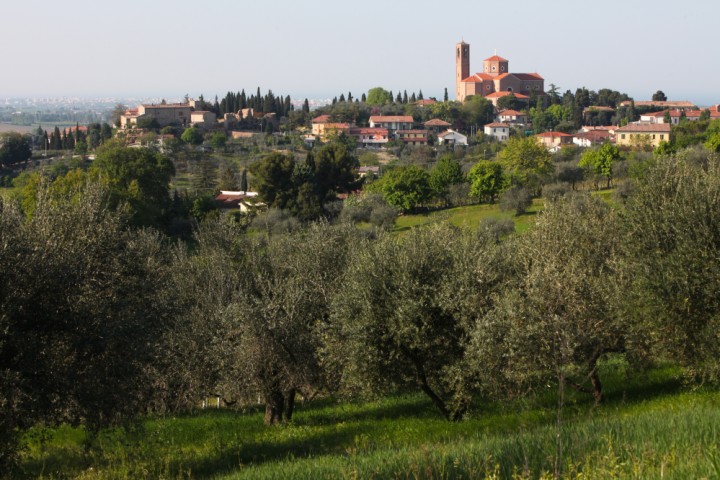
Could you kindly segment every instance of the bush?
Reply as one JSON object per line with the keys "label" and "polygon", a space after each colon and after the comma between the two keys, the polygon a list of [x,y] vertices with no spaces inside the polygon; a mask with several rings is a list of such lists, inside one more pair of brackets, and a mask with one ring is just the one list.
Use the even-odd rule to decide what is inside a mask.
{"label": "bush", "polygon": [[258,215],[251,223],[251,227],[257,230],[261,230],[269,233],[285,233],[297,230],[301,225],[298,219],[294,217],[288,212],[284,210],[276,209],[272,208]]}
{"label": "bush", "polygon": [[635,184],[631,181],[623,181],[618,184],[614,192],[613,196],[616,201],[620,203],[625,204],[635,191]]}
{"label": "bush", "polygon": [[544,185],[542,190],[542,194],[545,199],[549,201],[554,201],[558,199],[573,190],[570,184],[562,182],[555,183]]}
{"label": "bush", "polygon": [[455,207],[462,206],[466,205],[470,203],[470,183],[458,183],[449,186],[448,188],[447,199],[450,206]]}
{"label": "bush", "polygon": [[503,211],[510,211],[514,210],[516,216],[524,214],[528,208],[532,205],[532,199],[530,194],[526,189],[519,187],[512,187],[500,195],[499,202],[500,209]]}
{"label": "bush", "polygon": [[500,239],[514,232],[515,230],[515,225],[513,221],[509,219],[501,219],[489,218],[480,222],[478,232],[482,237],[495,239],[493,240],[498,243]]}

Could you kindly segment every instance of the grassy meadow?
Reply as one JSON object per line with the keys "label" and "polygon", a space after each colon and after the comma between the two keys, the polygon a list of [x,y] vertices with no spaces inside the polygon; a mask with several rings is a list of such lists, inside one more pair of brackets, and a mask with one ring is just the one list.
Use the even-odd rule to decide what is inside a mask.
{"label": "grassy meadow", "polygon": [[720,478],[720,391],[685,390],[675,367],[657,368],[645,374],[634,373],[620,360],[603,365],[607,396],[606,404],[594,408],[589,398],[566,390],[565,404],[558,419],[555,387],[520,400],[477,403],[470,418],[456,424],[443,420],[424,396],[418,394],[392,395],[372,400],[348,402],[327,398],[300,405],[291,424],[270,428],[262,426],[262,411],[252,407],[245,410],[210,409],[182,415],[147,419],[134,427],[104,430],[90,441],[84,431],[68,427],[32,430],[25,438],[27,447],[23,459],[23,475],[32,478],[123,478],[326,479],[345,478],[470,478],[555,478],[590,479],[621,478]]}

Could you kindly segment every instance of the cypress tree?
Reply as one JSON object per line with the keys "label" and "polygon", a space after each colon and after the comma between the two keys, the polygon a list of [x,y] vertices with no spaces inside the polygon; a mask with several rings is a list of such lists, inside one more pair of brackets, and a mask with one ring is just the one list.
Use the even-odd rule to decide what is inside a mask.
{"label": "cypress tree", "polygon": [[444,90],[444,102],[448,102],[449,98],[448,93],[448,91],[446,87]]}
{"label": "cypress tree", "polygon": [[414,104],[417,101],[415,93],[413,92],[410,98],[410,103]]}
{"label": "cypress tree", "polygon": [[240,182],[240,191],[247,192],[248,190],[247,169],[243,169]]}
{"label": "cypress tree", "polygon": [[395,103],[403,103],[402,101],[402,97],[400,93],[399,91],[395,100]]}
{"label": "cypress tree", "polygon": [[350,91],[348,94],[347,100],[348,102],[352,102],[353,101],[353,97]]}
{"label": "cypress tree", "polygon": [[345,98],[344,94],[341,93],[341,94],[339,98],[339,102],[345,102]]}
{"label": "cypress tree", "polygon": [[407,104],[408,102],[408,95],[406,90],[405,89],[403,94],[402,101],[403,104]]}
{"label": "cypress tree", "polygon": [[361,96],[361,101],[362,103],[366,103],[366,100],[367,98],[365,93],[364,92]]}
{"label": "cypress tree", "polygon": [[309,102],[307,98],[306,97],[303,104],[302,111],[305,113],[309,113],[310,111]]}
{"label": "cypress tree", "polygon": [[420,90],[417,98],[419,99],[417,100],[423,100],[423,95],[422,90]]}

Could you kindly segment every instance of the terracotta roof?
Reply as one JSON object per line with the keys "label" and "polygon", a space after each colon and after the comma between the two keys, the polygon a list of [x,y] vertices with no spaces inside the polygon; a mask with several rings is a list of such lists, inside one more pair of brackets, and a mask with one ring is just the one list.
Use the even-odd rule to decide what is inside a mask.
{"label": "terracotta roof", "polygon": [[491,128],[496,127],[509,128],[510,126],[509,124],[500,122],[492,122],[494,123],[490,123],[483,126],[485,127],[489,127]]}
{"label": "terracotta roof", "polygon": [[543,77],[536,73],[512,73],[508,74],[511,75],[521,80],[543,80]]}
{"label": "terracotta roof", "polygon": [[[692,102],[686,101],[636,101],[635,104],[636,107],[643,106],[653,106],[661,108],[665,107],[678,108],[695,108],[695,106]],[[624,101],[620,103],[620,106],[629,106],[631,103],[631,101]]]}
{"label": "terracotta roof", "polygon": [[[691,118],[699,118],[704,110],[688,110],[684,112],[686,117]],[[641,114],[641,117],[648,117],[663,118],[667,110],[663,110],[663,111]],[[679,110],[670,110],[669,113],[671,117],[681,117],[683,112]],[[720,117],[720,112],[709,110],[710,116],[711,118],[715,118]]]}
{"label": "terracotta roof", "polygon": [[312,119],[312,123],[318,124],[323,123],[329,123],[330,115],[321,115]]}
{"label": "terracotta roof", "polygon": [[493,61],[508,62],[508,60],[501,57],[497,55],[495,55],[485,59],[484,61]]}
{"label": "terracotta roof", "polygon": [[388,129],[382,128],[371,128],[362,127],[358,128],[350,128],[350,134],[355,135],[371,134],[380,135],[388,135]]}
{"label": "terracotta roof", "polygon": [[143,104],[142,106],[147,109],[148,108],[186,108],[190,109],[191,108],[189,104],[185,104],[178,103],[174,104]]}
{"label": "terracotta roof", "polygon": [[605,130],[592,130],[587,132],[580,132],[575,135],[575,137],[580,138],[586,138],[592,142],[596,142],[601,141],[607,139],[610,135],[609,131]]}
{"label": "terracotta roof", "polygon": [[501,91],[499,92],[495,92],[485,96],[485,98],[499,98],[512,94],[514,94],[515,97],[519,99],[529,99],[529,97],[520,93],[516,92]]}
{"label": "terracotta roof", "polygon": [[416,103],[416,105],[421,106],[427,105],[431,105],[437,103],[437,101],[432,99],[421,99],[423,100],[418,100]]}
{"label": "terracotta roof", "polygon": [[475,74],[462,80],[461,82],[466,83],[476,83],[484,81],[491,81],[498,77],[483,73],[475,73]]}
{"label": "terracotta roof", "polygon": [[612,125],[608,126],[583,126],[582,128],[588,131],[596,131],[594,130],[601,131],[608,131],[615,130],[619,127],[617,126]]}
{"label": "terracotta roof", "polygon": [[446,127],[451,125],[451,124],[447,122],[440,119],[432,119],[424,123],[425,126],[432,127],[436,126],[441,127]]}
{"label": "terracotta roof", "polygon": [[453,130],[448,130],[438,135],[439,138],[443,138],[447,136],[456,134],[461,136],[466,137],[466,136],[460,133]]}
{"label": "terracotta roof", "polygon": [[499,116],[527,116],[527,114],[514,110],[510,109],[506,109],[498,113]]}
{"label": "terracotta roof", "polygon": [[544,138],[567,137],[571,137],[574,135],[567,134],[562,132],[558,132],[552,131],[554,132],[545,132],[534,136]]}
{"label": "terracotta roof", "polygon": [[383,122],[408,123],[413,123],[414,120],[412,116],[371,116],[369,120],[374,123]]}
{"label": "terracotta roof", "polygon": [[667,133],[671,133],[671,126],[668,124],[646,124],[629,124],[623,127],[616,129],[616,132],[648,132],[652,133],[654,132]]}

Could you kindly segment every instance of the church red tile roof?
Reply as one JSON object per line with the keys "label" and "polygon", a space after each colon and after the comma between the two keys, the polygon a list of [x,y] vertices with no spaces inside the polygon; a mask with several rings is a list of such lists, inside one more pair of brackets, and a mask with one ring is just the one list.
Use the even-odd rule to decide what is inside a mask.
{"label": "church red tile roof", "polygon": [[484,80],[487,81],[491,81],[497,78],[488,74],[482,73],[477,73],[473,75],[462,80],[462,82],[480,82]]}
{"label": "church red tile roof", "polygon": [[508,74],[511,75],[521,80],[543,80],[543,77],[536,73],[512,73]]}
{"label": "church red tile roof", "polygon": [[508,60],[501,57],[497,55],[495,55],[483,60],[486,61],[493,61],[508,62]]}
{"label": "church red tile roof", "polygon": [[484,98],[499,98],[512,94],[514,94],[515,97],[519,99],[529,99],[529,97],[525,95],[524,95],[517,92],[502,91],[498,92],[495,92],[488,95]]}

